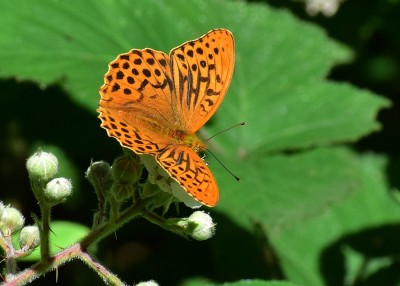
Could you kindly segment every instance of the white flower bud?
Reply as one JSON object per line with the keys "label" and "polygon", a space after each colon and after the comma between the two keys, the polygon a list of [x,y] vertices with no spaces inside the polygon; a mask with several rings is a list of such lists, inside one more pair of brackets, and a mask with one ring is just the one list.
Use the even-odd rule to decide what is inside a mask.
{"label": "white flower bud", "polygon": [[188,219],[188,227],[191,232],[190,235],[191,235],[193,239],[201,241],[206,240],[212,237],[215,233],[215,224],[214,224],[210,215],[202,211],[195,211]]}
{"label": "white flower bud", "polygon": [[159,284],[153,280],[151,280],[144,282],[140,282],[137,284],[135,285],[138,286],[159,286]]}
{"label": "white flower bud", "polygon": [[72,186],[71,181],[65,178],[57,178],[52,180],[46,185],[46,187],[44,191],[44,198],[45,196],[47,202],[51,204],[53,206],[60,203],[65,201],[72,193]]}
{"label": "white flower bud", "polygon": [[26,167],[28,171],[30,179],[38,181],[40,180],[47,181],[53,178],[57,174],[58,170],[58,160],[53,154],[45,152],[39,150],[29,158],[26,164]]}
{"label": "white flower bud", "polygon": [[29,249],[33,249],[37,247],[40,243],[40,237],[39,228],[36,226],[27,226],[23,228],[22,227],[19,238],[19,243],[21,248]]}
{"label": "white flower bud", "polygon": [[21,213],[16,209],[8,206],[3,209],[0,219],[0,230],[3,234],[4,235],[10,235],[12,234],[23,227],[25,220]]}

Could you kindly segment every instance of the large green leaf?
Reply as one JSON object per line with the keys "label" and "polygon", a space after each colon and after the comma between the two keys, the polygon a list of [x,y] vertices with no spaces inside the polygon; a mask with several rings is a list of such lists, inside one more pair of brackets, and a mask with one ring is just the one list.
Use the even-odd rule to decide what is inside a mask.
{"label": "large green leaf", "polygon": [[[378,110],[388,105],[388,101],[369,92],[357,89],[347,84],[331,82],[325,78],[332,66],[350,58],[349,50],[331,40],[320,29],[296,19],[286,11],[275,10],[261,4],[248,4],[236,1],[182,0],[161,1],[153,0],[23,1],[2,1],[0,13],[0,70],[1,76],[32,80],[43,86],[56,82],[62,85],[73,100],[94,114],[99,99],[98,90],[108,63],[118,55],[131,49],[148,47],[166,51],[188,40],[196,38],[213,28],[221,27],[230,29],[235,36],[236,62],[233,80],[224,102],[215,116],[201,134],[206,138],[240,121],[245,121],[247,125],[219,136],[209,143],[210,149],[243,180],[237,184],[212,158],[208,158],[220,186],[221,201],[216,210],[243,229],[251,232],[254,224],[260,224],[270,238],[282,260],[282,267],[290,280],[307,285],[320,285],[322,279],[318,273],[318,258],[324,245],[337,238],[330,230],[336,220],[322,220],[328,214],[336,212],[344,205],[345,214],[340,223],[353,222],[353,228],[341,226],[335,230],[340,233],[383,222],[394,216],[393,210],[383,208],[384,200],[377,200],[376,193],[367,185],[368,175],[381,176],[383,171],[381,160],[364,158],[348,149],[330,147],[334,144],[356,140],[380,128],[375,119]],[[224,223],[218,224],[214,261],[219,272],[236,271],[239,266],[251,272],[249,263],[232,256],[237,252],[244,255],[247,249],[233,240]],[[378,223],[363,215],[359,224],[352,220],[351,208],[365,212],[375,208],[384,213]],[[77,126],[72,137],[88,140],[85,128]],[[360,206],[353,200],[362,193],[371,207]],[[381,196],[385,187],[380,184]],[[109,144],[118,144],[110,139]]]}
{"label": "large green leaf", "polygon": [[[264,6],[220,1],[113,1],[62,1],[46,0],[41,2],[3,1],[0,13],[0,24],[3,28],[0,44],[0,63],[2,76],[16,76],[21,79],[32,79],[43,85],[58,81],[64,84],[76,101],[94,111],[99,97],[97,92],[109,62],[119,54],[134,48],[150,47],[167,51],[184,41],[198,37],[212,28],[224,27],[232,30],[236,40],[237,60],[233,82],[225,102],[218,113],[216,123],[212,131],[221,130],[238,121],[246,121],[249,125],[241,131],[233,132],[221,144],[226,151],[240,150],[248,155],[284,148],[294,148],[342,140],[352,140],[379,126],[373,121],[375,109],[386,103],[366,92],[358,91],[348,86],[328,83],[323,80],[331,65],[345,59],[348,55],[345,49],[327,39],[323,33],[315,28],[297,21],[287,13],[268,9]],[[237,148],[226,148],[227,141]],[[226,17],[220,17],[222,11]]]}
{"label": "large green leaf", "polygon": [[[220,158],[228,161],[245,182],[232,189],[253,189],[251,196],[256,196],[265,189],[278,189],[271,184],[265,188],[250,182],[266,182],[264,173],[271,173],[269,163],[272,159],[264,159],[268,152],[286,149],[295,149],[322,144],[330,144],[345,140],[354,140],[379,127],[374,119],[378,108],[387,105],[386,101],[365,91],[358,90],[348,85],[327,82],[324,78],[332,65],[348,56],[346,50],[328,39],[321,31],[309,25],[297,21],[287,13],[269,9],[265,6],[219,1],[95,1],[76,1],[62,2],[47,0],[39,2],[4,2],[4,7],[0,13],[0,24],[5,27],[0,42],[0,64],[3,75],[32,79],[44,85],[61,78],[75,100],[94,112],[99,98],[97,91],[108,63],[119,53],[128,51],[131,47],[140,48],[147,46],[166,51],[186,40],[197,37],[211,28],[224,27],[231,29],[235,35],[237,62],[231,88],[212,125],[202,133],[206,137],[239,121],[246,120],[246,126],[221,136],[210,143],[210,147]],[[230,179],[222,179],[221,168],[212,166],[223,192],[228,188]],[[300,170],[304,167],[296,162],[296,157],[290,162]],[[287,166],[276,163],[282,170],[278,174],[285,174]],[[328,163],[315,160],[317,168]],[[251,175],[245,173],[250,168],[254,169]],[[217,17],[223,10],[225,17]]]}
{"label": "large green leaf", "polygon": [[[359,173],[360,185],[339,204],[328,206],[318,214],[305,218],[300,218],[292,223],[290,228],[278,229],[270,233],[270,237],[277,249],[283,266],[291,281],[304,285],[338,285],[350,277],[354,280],[362,273],[365,280],[371,273],[365,270],[373,263],[387,257],[385,264],[380,266],[381,271],[391,264],[390,256],[398,253],[397,240],[400,227],[398,223],[400,219],[399,206],[389,195],[386,184],[386,179],[384,173],[386,162],[384,158],[370,155],[362,158],[357,169]],[[352,260],[351,248],[353,253],[358,252],[362,259]],[[388,228],[394,230],[388,235]],[[356,240],[355,235],[360,236]],[[326,284],[328,280],[331,284]]]}
{"label": "large green leaf", "polygon": [[270,231],[276,228],[291,227],[299,222],[323,212],[332,205],[339,204],[359,188],[361,183],[359,174],[360,170],[359,157],[345,149],[322,148],[294,155],[279,155],[262,158],[254,162],[245,161],[233,167],[241,171],[242,180],[238,183],[225,174],[226,181],[221,187],[221,204],[220,209],[236,218],[239,223],[245,227],[250,217],[257,220],[262,218],[263,222],[267,224]]}

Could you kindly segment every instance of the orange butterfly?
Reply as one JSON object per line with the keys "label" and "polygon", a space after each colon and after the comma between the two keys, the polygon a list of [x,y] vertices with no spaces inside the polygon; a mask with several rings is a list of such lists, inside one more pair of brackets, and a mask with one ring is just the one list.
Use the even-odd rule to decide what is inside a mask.
{"label": "orange butterfly", "polygon": [[198,154],[206,149],[206,145],[195,134],[210,118],[217,110],[227,91],[232,77],[234,66],[234,41],[231,32],[225,29],[215,29],[199,38],[185,43],[171,50],[169,56],[163,52],[150,49],[133,49],[128,53],[122,54],[109,64],[109,70],[105,76],[105,83],[100,89],[101,98],[98,109],[101,126],[107,131],[108,135],[114,137],[124,146],[139,154],[151,154],[166,171],[195,199],[208,206],[216,206],[219,196],[218,187],[214,177],[205,163]]}

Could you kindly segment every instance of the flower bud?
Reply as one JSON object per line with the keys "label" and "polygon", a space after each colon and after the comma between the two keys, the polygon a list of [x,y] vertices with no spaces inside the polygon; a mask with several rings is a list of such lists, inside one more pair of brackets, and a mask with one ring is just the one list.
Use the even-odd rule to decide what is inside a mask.
{"label": "flower bud", "polygon": [[16,231],[23,227],[25,219],[24,218],[20,212],[16,209],[8,206],[3,209],[0,219],[0,231],[1,231],[3,235],[10,235],[14,233]]}
{"label": "flower bud", "polygon": [[19,237],[19,244],[22,249],[33,249],[37,247],[40,243],[40,237],[39,228],[36,226],[25,226],[21,231]]}
{"label": "flower bud", "polygon": [[47,181],[53,178],[57,174],[58,170],[58,160],[53,154],[45,152],[39,150],[29,158],[26,164],[26,167],[28,171],[30,179],[37,181],[42,180]]}
{"label": "flower bud", "polygon": [[133,197],[134,193],[136,188],[130,184],[114,183],[113,183],[110,190],[111,193],[117,201],[122,201],[127,199]]}
{"label": "flower bud", "polygon": [[89,181],[93,186],[100,185],[105,186],[106,190],[107,189],[111,186],[112,182],[111,173],[111,168],[109,164],[107,162],[103,161],[97,161],[92,163],[89,167],[86,172],[86,176]]}
{"label": "flower bud", "polygon": [[210,215],[202,211],[195,211],[188,219],[188,228],[193,239],[201,241],[204,240],[211,238],[215,233],[215,224],[214,224]]}
{"label": "flower bud", "polygon": [[150,281],[140,282],[135,285],[137,286],[159,286],[159,285],[156,281],[152,280],[148,280]]}
{"label": "flower bud", "polygon": [[45,196],[47,202],[51,204],[53,206],[65,201],[72,193],[72,186],[71,181],[65,178],[56,178],[47,183],[46,187],[44,191],[44,198]]}
{"label": "flower bud", "polygon": [[114,181],[120,183],[131,184],[135,183],[139,180],[142,173],[142,168],[134,156],[122,156],[114,160],[112,166],[111,173]]}

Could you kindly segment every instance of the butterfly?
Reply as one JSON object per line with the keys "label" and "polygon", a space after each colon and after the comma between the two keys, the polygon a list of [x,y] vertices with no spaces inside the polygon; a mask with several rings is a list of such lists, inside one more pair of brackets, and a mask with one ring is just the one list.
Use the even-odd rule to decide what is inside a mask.
{"label": "butterfly", "polygon": [[108,136],[116,138],[121,145],[132,150],[136,153],[153,155],[158,163],[184,188],[187,193],[203,204],[211,207],[217,204],[219,197],[219,190],[215,179],[207,165],[198,154],[204,151],[207,146],[195,134],[211,117],[216,111],[226,95],[234,69],[234,40],[231,32],[225,29],[214,29],[199,38],[186,42],[171,50],[169,54],[148,48],[142,49],[133,49],[129,52],[121,54],[109,64],[109,69],[104,78],[104,84],[100,89],[101,98],[98,110],[102,128],[106,129]]}

